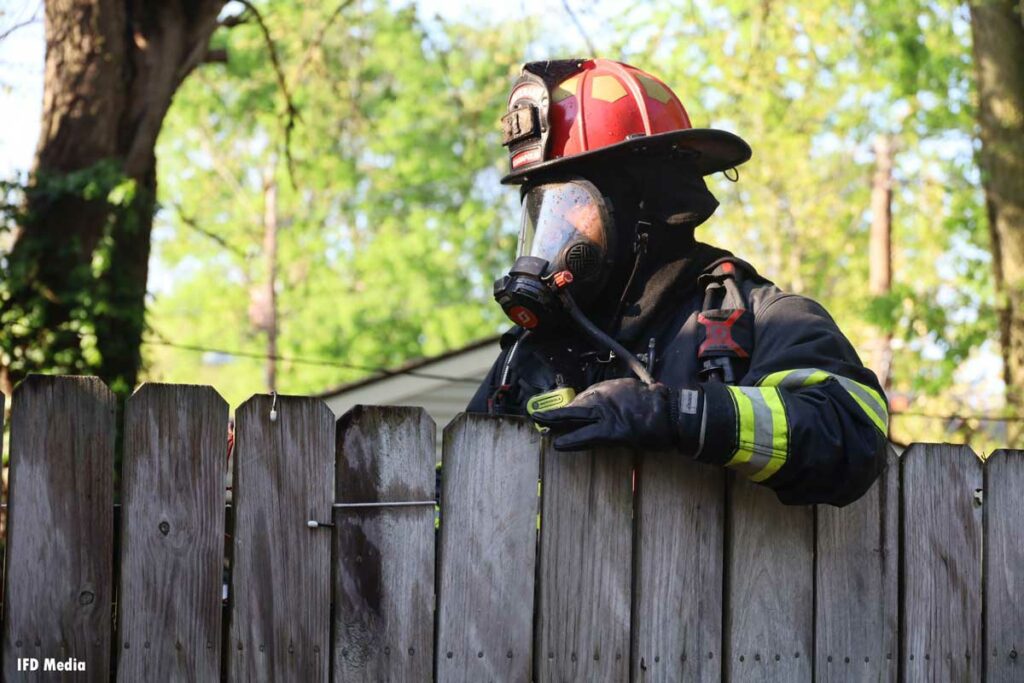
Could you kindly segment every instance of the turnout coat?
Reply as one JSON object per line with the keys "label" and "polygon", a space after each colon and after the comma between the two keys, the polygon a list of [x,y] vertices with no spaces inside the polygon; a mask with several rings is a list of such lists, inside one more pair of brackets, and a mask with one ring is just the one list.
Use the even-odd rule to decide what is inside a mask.
{"label": "turnout coat", "polygon": [[[861,496],[884,469],[888,422],[887,400],[874,374],[863,366],[853,348],[824,307],[807,297],[787,293],[759,275],[752,266],[719,249],[698,243],[686,257],[659,269],[645,283],[639,296],[612,325],[617,339],[646,362],[656,380],[674,388],[702,387],[705,399],[705,419],[699,461],[726,466],[757,483],[770,487],[784,504],[848,504]],[[543,338],[517,329],[503,335],[500,355],[466,410],[472,412],[524,415],[528,398],[559,386],[572,386],[578,392],[597,382],[630,375],[624,363],[592,348],[588,341],[569,330]]]}

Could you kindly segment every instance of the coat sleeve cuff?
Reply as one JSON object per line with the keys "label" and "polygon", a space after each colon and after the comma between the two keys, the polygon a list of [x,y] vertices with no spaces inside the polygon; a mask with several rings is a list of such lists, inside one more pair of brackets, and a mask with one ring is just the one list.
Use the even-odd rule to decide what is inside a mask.
{"label": "coat sleeve cuff", "polygon": [[696,459],[701,462],[723,465],[731,458],[737,448],[738,430],[737,415],[735,402],[727,386],[717,381],[701,384],[704,396],[704,408],[705,418],[704,425],[703,446]]}

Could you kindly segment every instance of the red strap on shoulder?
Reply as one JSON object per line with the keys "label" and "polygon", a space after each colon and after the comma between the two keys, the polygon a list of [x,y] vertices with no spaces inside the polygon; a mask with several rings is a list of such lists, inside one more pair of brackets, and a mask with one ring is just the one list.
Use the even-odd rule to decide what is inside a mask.
{"label": "red strap on shoulder", "polygon": [[732,351],[739,358],[748,358],[749,354],[733,337],[733,327],[740,319],[745,311],[741,309],[734,309],[730,311],[722,311],[729,313],[728,317],[716,317],[713,312],[702,312],[698,314],[698,323],[705,327],[705,338],[698,350],[698,359],[710,352],[726,350]]}

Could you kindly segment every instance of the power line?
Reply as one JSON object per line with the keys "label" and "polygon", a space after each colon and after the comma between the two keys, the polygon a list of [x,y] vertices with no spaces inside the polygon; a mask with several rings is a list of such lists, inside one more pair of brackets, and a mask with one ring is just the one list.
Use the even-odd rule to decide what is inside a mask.
{"label": "power line", "polygon": [[[143,341],[143,345],[160,346],[195,352],[223,354],[229,356],[262,360],[272,359],[283,362],[362,371],[376,374],[383,378],[403,375],[458,383],[479,384],[479,380],[475,379],[425,372],[412,369],[389,369],[377,366],[367,366],[326,359],[283,356],[275,354],[269,355],[264,353],[206,347],[198,345],[184,344],[164,340],[148,339]],[[904,417],[916,417],[946,421],[961,420],[974,420],[998,422],[1024,422],[1024,415],[942,414],[917,411],[892,411],[889,416]]]}
{"label": "power line", "polygon": [[333,367],[375,373],[381,378],[404,375],[437,380],[478,385],[481,381],[477,379],[450,376],[420,371],[412,369],[388,369],[380,367],[358,365],[334,360],[296,357],[245,351],[213,348],[196,345],[184,344],[164,340],[148,339],[141,342],[146,345],[168,347],[195,352],[223,354],[229,356],[262,360],[272,359],[283,362],[326,367]]}
{"label": "power line", "polygon": [[892,416],[901,416],[918,417],[948,421],[957,420],[974,420],[1000,422],[1024,422],[1024,416],[1018,415],[995,415],[973,414],[939,414],[915,411],[894,411],[889,414]]}

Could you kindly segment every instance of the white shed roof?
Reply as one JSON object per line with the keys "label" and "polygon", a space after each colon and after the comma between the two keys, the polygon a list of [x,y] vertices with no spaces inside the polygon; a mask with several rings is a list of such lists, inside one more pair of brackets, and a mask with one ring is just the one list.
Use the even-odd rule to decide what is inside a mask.
{"label": "white shed roof", "polygon": [[458,413],[462,412],[487,374],[499,353],[499,337],[495,336],[475,342],[465,347],[437,356],[413,361],[382,375],[372,377],[328,390],[319,395],[336,415],[340,416],[356,405],[394,405],[423,407],[437,424],[438,434]]}

